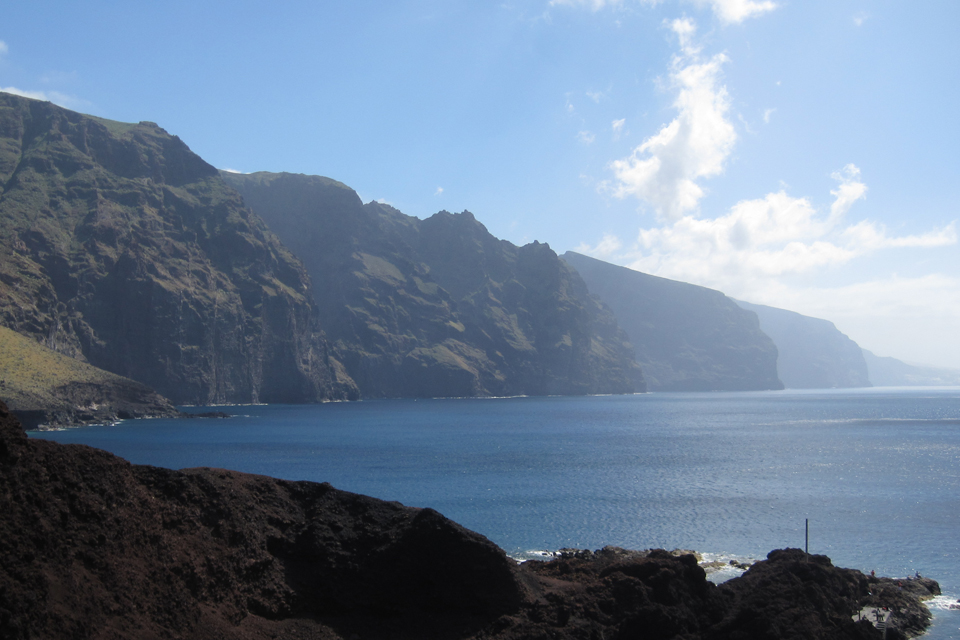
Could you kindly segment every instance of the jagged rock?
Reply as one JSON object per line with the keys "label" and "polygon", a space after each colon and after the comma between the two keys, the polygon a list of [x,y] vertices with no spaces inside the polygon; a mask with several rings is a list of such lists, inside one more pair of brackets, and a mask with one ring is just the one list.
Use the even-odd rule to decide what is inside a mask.
{"label": "jagged rock", "polygon": [[327,484],[287,481],[217,469],[170,470],[136,465],[90,447],[28,439],[12,414],[0,402],[0,637],[11,640],[76,638],[299,639],[513,639],[648,638],[669,640],[840,639],[880,640],[882,634],[868,622],[853,619],[867,605],[901,609],[906,626],[888,630],[891,639],[922,630],[930,619],[918,598],[940,591],[934,581],[911,580],[909,587],[833,566],[828,558],[793,549],[774,551],[739,577],[719,586],[708,581],[694,554],[656,550],[638,552],[609,547],[596,551],[565,550],[552,562],[528,562],[519,566],[488,540],[427,509],[417,509],[337,490]]}
{"label": "jagged rock", "polygon": [[777,375],[777,349],[772,340],[761,331],[756,317],[719,291],[654,276],[604,262],[573,252],[567,252],[561,257],[581,274],[590,290],[612,309],[619,324],[628,334],[650,391],[668,391],[759,390],[782,389],[783,385]]}
{"label": "jagged rock", "polygon": [[352,188],[325,177],[261,172],[243,175],[223,173],[224,178],[304,262],[311,276],[323,326],[348,370],[365,396],[406,397],[623,393],[645,390],[631,347],[609,310],[589,294],[584,283],[547,245],[536,242],[520,247],[494,237],[468,212],[453,214],[444,211],[422,221],[376,201],[364,205]]}
{"label": "jagged rock", "polygon": [[356,397],[356,388],[330,354],[317,322],[305,270],[217,173],[182,142],[153,123],[125,124],[77,114],[49,103],[0,93],[0,324],[34,338],[54,350],[150,386],[176,403],[303,402]]}
{"label": "jagged rock", "polygon": [[0,637],[12,640],[30,638],[143,638],[148,637],[229,638],[305,637],[309,638],[392,637],[462,637],[519,606],[526,592],[515,565],[497,546],[428,509],[415,509],[337,490],[326,484],[286,481],[216,469],[171,470],[132,465],[108,453],[80,445],[67,446],[27,438],[5,406],[0,406]]}

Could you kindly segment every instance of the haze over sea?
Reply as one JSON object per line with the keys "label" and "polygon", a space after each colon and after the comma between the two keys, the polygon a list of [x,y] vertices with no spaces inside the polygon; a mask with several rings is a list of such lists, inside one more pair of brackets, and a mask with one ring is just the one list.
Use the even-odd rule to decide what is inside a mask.
{"label": "haze over sea", "polygon": [[[810,552],[829,555],[835,564],[891,576],[922,574],[937,579],[951,602],[960,597],[960,388],[869,389],[730,393],[647,394],[628,396],[363,401],[339,404],[220,407],[237,417],[225,420],[143,420],[32,435],[65,443],[83,443],[111,451],[135,463],[175,468],[214,466],[296,480],[328,481],[338,488],[423,507],[429,507],[486,536],[517,558],[566,547],[687,548],[722,556],[762,558],[770,549],[804,545],[804,519],[810,519]],[[929,638],[960,638],[960,612],[939,609]]]}

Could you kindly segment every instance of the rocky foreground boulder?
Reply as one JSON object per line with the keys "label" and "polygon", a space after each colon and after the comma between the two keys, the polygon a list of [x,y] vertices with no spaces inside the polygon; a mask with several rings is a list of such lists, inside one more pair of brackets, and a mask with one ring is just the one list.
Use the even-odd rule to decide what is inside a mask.
{"label": "rocky foreground boulder", "polygon": [[[565,552],[553,561],[518,564],[492,543],[429,509],[417,509],[337,490],[327,484],[287,481],[217,469],[171,470],[133,465],[108,453],[84,446],[28,439],[17,421],[0,402],[0,637],[13,639],[48,638],[320,639],[457,638],[838,639],[880,639],[881,632],[855,615],[865,606],[913,607],[921,629],[926,623],[918,596],[939,591],[934,581],[910,581],[910,588],[880,589],[878,579],[832,565],[825,556],[807,556],[798,550],[774,551],[742,576],[719,586],[710,583],[693,555],[675,555],[665,551],[633,552],[617,549]],[[887,638],[905,637],[898,629],[889,629]]]}

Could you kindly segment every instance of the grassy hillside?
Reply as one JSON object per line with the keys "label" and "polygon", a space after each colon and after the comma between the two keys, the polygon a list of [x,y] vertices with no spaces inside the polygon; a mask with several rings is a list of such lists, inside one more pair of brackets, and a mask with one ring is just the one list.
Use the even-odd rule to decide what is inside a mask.
{"label": "grassy hillside", "polygon": [[117,419],[145,416],[172,416],[177,414],[176,409],[164,398],[143,385],[50,350],[32,339],[0,326],[0,398],[30,427],[41,425],[56,426],[113,421]]}

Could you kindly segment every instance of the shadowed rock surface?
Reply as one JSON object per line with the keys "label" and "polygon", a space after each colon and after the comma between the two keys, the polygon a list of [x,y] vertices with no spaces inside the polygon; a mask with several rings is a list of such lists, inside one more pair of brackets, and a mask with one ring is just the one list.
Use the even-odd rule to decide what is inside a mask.
{"label": "shadowed rock surface", "polygon": [[179,140],[152,123],[126,124],[82,115],[45,102],[0,93],[0,323],[57,351],[147,385],[179,404],[267,402],[309,402],[356,397],[356,388],[330,354],[317,322],[307,275],[302,266],[210,166]]}
{"label": "shadowed rock surface", "polygon": [[740,306],[757,314],[761,329],[773,340],[779,352],[777,364],[778,375],[786,388],[810,389],[819,388],[848,388],[872,386],[868,375],[867,366],[861,348],[847,336],[839,331],[832,322],[777,308],[737,301]]}
{"label": "shadowed rock surface", "polygon": [[4,327],[0,327],[0,397],[28,429],[109,423],[121,419],[144,417],[174,417],[180,414],[168,401],[144,385],[102,370],[51,350],[31,339]]}
{"label": "shadowed rock surface", "polygon": [[927,618],[917,596],[940,591],[932,580],[894,591],[854,570],[837,569],[824,555],[807,557],[799,550],[774,551],[742,576],[719,586],[710,583],[694,556],[607,548],[599,551],[567,551],[554,561],[517,564],[489,541],[428,509],[418,509],[336,490],[327,484],[285,481],[217,469],[170,470],[130,464],[111,454],[81,445],[64,445],[27,438],[16,420],[0,402],[0,637],[16,640],[32,638],[140,639],[144,638],[299,639],[509,639],[640,638],[684,640],[715,639],[881,639],[873,625],[852,619],[863,606],[915,607],[914,622],[922,628]]}
{"label": "shadowed rock surface", "polygon": [[646,390],[627,338],[608,309],[589,293],[581,278],[546,245],[536,242],[520,247],[492,236],[469,212],[454,214],[442,211],[422,221],[376,201],[364,205],[354,190],[329,178],[285,173],[229,174],[222,175],[292,251],[302,258],[311,276],[323,326],[351,376],[366,397],[409,397],[626,393]]}
{"label": "shadowed rock surface", "polygon": [[620,267],[573,252],[567,252],[561,258],[577,270],[591,291],[613,310],[619,324],[628,335],[650,391],[768,390],[784,388],[777,375],[777,349],[772,340],[761,331],[756,315],[739,307],[736,302],[715,290],[645,274],[625,267]]}

